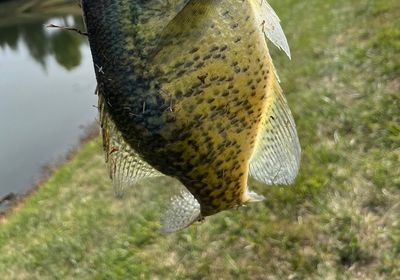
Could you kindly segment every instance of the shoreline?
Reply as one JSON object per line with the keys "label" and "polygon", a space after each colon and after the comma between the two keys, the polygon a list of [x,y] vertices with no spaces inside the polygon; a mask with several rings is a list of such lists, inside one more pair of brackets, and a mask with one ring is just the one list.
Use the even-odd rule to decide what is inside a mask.
{"label": "shoreline", "polygon": [[42,166],[42,170],[38,180],[27,186],[27,191],[21,193],[17,192],[10,192],[5,194],[4,196],[0,197],[0,224],[4,223],[8,217],[18,211],[30,197],[36,193],[41,187],[44,184],[54,175],[57,170],[72,160],[84,145],[95,139],[100,135],[100,131],[97,119],[90,124],[84,127],[83,135],[78,139],[78,143],[74,145],[67,151],[65,155],[61,156],[57,161],[51,164],[46,164]]}

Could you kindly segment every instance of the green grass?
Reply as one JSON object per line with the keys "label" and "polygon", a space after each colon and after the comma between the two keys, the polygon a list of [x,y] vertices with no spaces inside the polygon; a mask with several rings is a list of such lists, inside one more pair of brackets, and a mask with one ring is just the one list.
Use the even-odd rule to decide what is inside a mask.
{"label": "green grass", "polygon": [[400,2],[396,0],[310,0],[306,1],[276,0],[271,2],[280,16],[292,49],[292,62],[288,61],[282,53],[272,50],[284,89],[296,120],[303,151],[301,171],[294,187],[254,188],[268,198],[264,203],[253,204],[235,211],[227,211],[206,219],[204,223],[170,235],[159,234],[159,217],[177,185],[170,179],[144,181],[130,191],[125,199],[119,200],[114,197],[104,164],[99,140],[93,141],[83,147],[73,160],[63,166],[14,214],[0,226],[0,275],[5,279],[296,279],[400,279],[400,58],[400,21],[398,17]]}

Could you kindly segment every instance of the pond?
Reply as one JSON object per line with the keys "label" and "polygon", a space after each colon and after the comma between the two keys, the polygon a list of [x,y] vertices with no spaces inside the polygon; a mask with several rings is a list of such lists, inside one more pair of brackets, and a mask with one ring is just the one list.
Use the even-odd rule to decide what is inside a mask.
{"label": "pond", "polygon": [[59,161],[77,144],[84,133],[86,127],[93,124],[97,115],[95,89],[96,85],[89,47],[86,38],[74,32],[48,28],[44,26],[50,23],[65,26],[76,26],[83,28],[82,20],[80,16],[67,15],[42,19],[28,22],[24,21],[0,25],[0,199],[10,192],[17,193],[23,193],[28,191],[42,175],[43,167]]}

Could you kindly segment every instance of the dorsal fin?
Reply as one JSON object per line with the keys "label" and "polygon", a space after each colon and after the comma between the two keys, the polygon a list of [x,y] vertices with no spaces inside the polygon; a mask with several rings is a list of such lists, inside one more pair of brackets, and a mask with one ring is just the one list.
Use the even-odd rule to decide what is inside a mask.
{"label": "dorsal fin", "polygon": [[99,109],[101,128],[103,140],[103,148],[110,177],[112,179],[114,191],[117,196],[122,196],[126,188],[142,179],[161,176],[164,175],[153,168],[146,162],[126,143],[121,134],[115,125],[107,111],[105,106],[104,99],[100,93],[99,95]]}
{"label": "dorsal fin", "polygon": [[280,49],[282,49],[290,59],[291,57],[290,49],[286,37],[280,24],[280,19],[272,8],[266,0],[252,0],[253,5],[258,23],[261,27],[266,37],[276,46]]}
{"label": "dorsal fin", "polygon": [[267,87],[267,101],[265,114],[261,123],[260,130],[252,157],[250,161],[249,171],[249,175],[261,182],[267,184],[289,184],[293,182],[298,172],[300,162],[301,150],[294,121],[287,103],[279,84],[273,65],[272,64],[271,69],[273,73]]}

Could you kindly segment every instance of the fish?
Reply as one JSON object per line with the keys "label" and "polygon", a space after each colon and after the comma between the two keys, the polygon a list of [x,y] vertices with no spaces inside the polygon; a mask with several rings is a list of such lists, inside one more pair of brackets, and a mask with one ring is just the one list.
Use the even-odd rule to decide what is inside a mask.
{"label": "fish", "polygon": [[167,176],[177,179],[182,185],[182,192],[172,197],[169,208],[163,213],[161,230],[166,233],[178,231],[219,212],[230,209],[236,209],[250,202],[264,201],[264,197],[249,189],[249,177],[265,185],[287,185],[293,183],[300,167],[301,150],[294,120],[281,88],[279,79],[267,45],[269,40],[291,58],[290,48],[277,15],[266,0],[82,0],[83,14],[92,55],[98,90],[100,120],[105,158],[116,195],[122,195],[126,188],[145,178]]}

